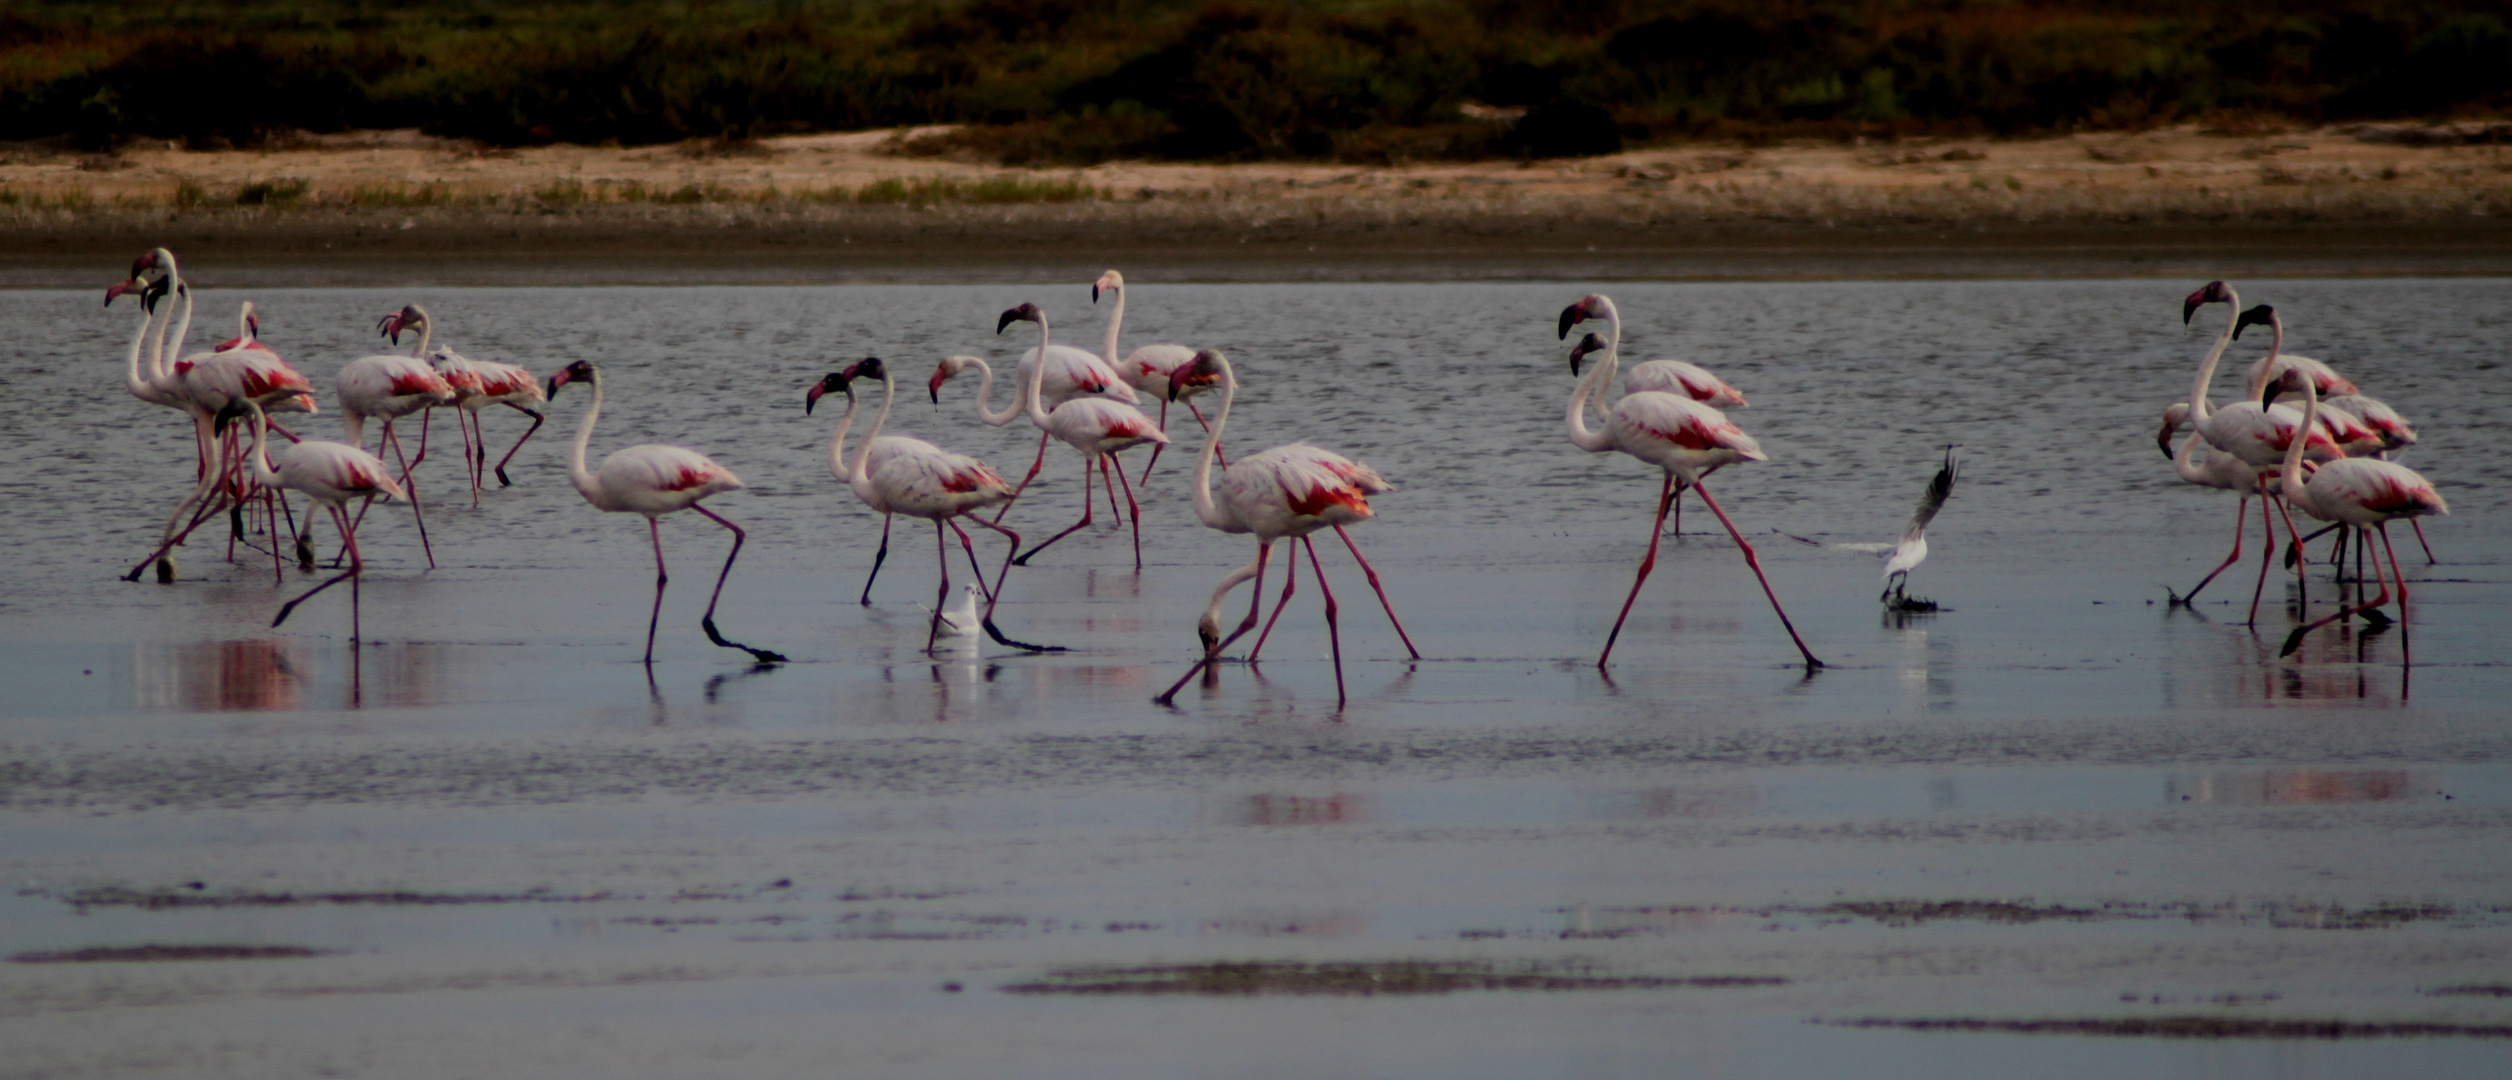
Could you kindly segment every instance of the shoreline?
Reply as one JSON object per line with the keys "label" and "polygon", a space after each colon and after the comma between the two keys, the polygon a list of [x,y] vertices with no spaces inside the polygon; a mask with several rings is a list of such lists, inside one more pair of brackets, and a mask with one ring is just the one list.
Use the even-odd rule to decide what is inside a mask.
{"label": "shoreline", "polygon": [[1070,275],[1066,259],[1194,280],[1437,280],[1523,278],[1758,280],[1897,277],[2368,276],[2512,274],[2512,162],[2498,145],[2416,142],[2397,131],[2360,127],[2233,136],[2182,128],[2022,141],[1916,140],[1886,145],[1684,146],[1565,161],[1444,163],[1366,169],[1320,164],[1178,165],[1125,162],[1055,173],[895,154],[897,131],[790,137],[746,147],[551,148],[497,153],[399,131],[327,137],[302,150],[206,152],[138,148],[105,158],[23,148],[0,157],[0,287],[85,286],[141,249],[173,246],[206,283],[243,286],[342,284],[690,284],[985,280]]}

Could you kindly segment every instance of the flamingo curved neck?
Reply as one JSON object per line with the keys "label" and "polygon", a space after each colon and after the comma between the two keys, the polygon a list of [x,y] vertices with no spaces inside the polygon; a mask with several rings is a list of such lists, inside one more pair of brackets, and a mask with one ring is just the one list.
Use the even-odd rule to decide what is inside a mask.
{"label": "flamingo curved neck", "polygon": [[592,399],[581,422],[571,450],[568,466],[570,480],[584,498],[599,508],[610,509],[595,476],[587,465],[589,443],[605,399],[599,369],[595,368],[589,380]]}
{"label": "flamingo curved neck", "polygon": [[1036,320],[1040,328],[1040,342],[1029,377],[1023,385],[1022,395],[1025,401],[1017,403],[1015,407],[1024,407],[1032,421],[1043,430],[1049,424],[1049,414],[1042,402],[1042,386],[1045,367],[1048,361],[1048,351],[1050,331],[1047,318],[1041,312]]}
{"label": "flamingo curved neck", "polygon": [[2196,449],[2203,444],[2203,436],[2194,430],[2186,438],[2173,458],[2173,465],[2178,476],[2188,483],[2204,483],[2208,476],[2208,469],[2196,459]]}
{"label": "flamingo curved neck", "polygon": [[[2227,286],[2226,290],[2232,310],[2225,329],[2219,336],[2202,363],[2197,375],[2189,402],[2192,420],[2202,422],[2213,413],[2207,397],[2209,386],[2221,358],[2229,346],[2237,326],[2241,308],[2237,290]],[[2257,393],[2255,388],[2252,392],[2254,398]]]}
{"label": "flamingo curved neck", "polygon": [[420,316],[419,322],[420,330],[419,339],[410,355],[414,357],[425,357],[432,338],[432,319],[424,308],[415,304],[407,305]]}
{"label": "flamingo curved neck", "polygon": [[[2307,376],[2301,380],[2305,385],[2305,405],[2302,422],[2291,439],[2284,459],[2280,476],[2284,498],[2325,521],[2325,515],[2319,514],[2301,473],[2301,463],[2311,436],[2316,429],[2320,402],[2316,380]],[[2281,321],[2271,317],[2272,338],[2270,367],[2281,345],[2282,333]]]}
{"label": "flamingo curved neck", "polygon": [[1611,382],[1618,368],[1620,328],[1619,312],[1608,298],[1604,304],[1609,333],[1605,358],[1578,384],[1569,402],[1566,419],[1570,440],[1581,449],[1594,453],[1615,449],[1610,433],[1603,431],[1591,431],[1587,425],[1585,411],[1589,398]]}
{"label": "flamingo curved neck", "polygon": [[1229,531],[1238,531],[1242,524],[1217,505],[1211,489],[1211,476],[1222,431],[1229,416],[1238,386],[1234,372],[1226,359],[1215,356],[1223,378],[1222,402],[1208,430],[1206,442],[1199,456],[1192,483],[1193,506],[1198,519],[1208,527]]}
{"label": "flamingo curved neck", "polygon": [[[130,345],[126,368],[126,389],[135,396],[151,401],[161,400],[162,396],[150,378],[143,372],[142,363],[143,352],[153,332],[157,330],[161,321],[160,315],[142,308],[144,317],[138,326]],[[170,319],[173,310],[170,306],[165,314]]]}
{"label": "flamingo curved neck", "polygon": [[846,461],[845,443],[849,429],[860,405],[853,395],[849,394],[847,406],[836,427],[829,449],[829,466],[833,475],[842,482],[853,483]]}
{"label": "flamingo curved neck", "polygon": [[[868,461],[875,441],[884,427],[895,397],[894,381],[885,364],[883,371],[885,395],[883,404],[870,428],[865,434],[855,456],[848,478],[849,484],[861,498],[871,503],[873,491],[868,474]],[[853,410],[850,404],[850,416]]]}
{"label": "flamingo curved neck", "polygon": [[988,404],[995,377],[990,364],[981,358],[970,357],[969,361],[980,368],[982,375],[978,391],[976,406],[981,420],[991,426],[1006,426],[1022,416],[1025,410],[1022,394],[1026,391],[1026,382],[1016,382],[1013,400],[1000,412],[992,411]]}
{"label": "flamingo curved neck", "polygon": [[250,452],[249,462],[256,483],[264,487],[277,487],[277,476],[275,470],[269,465],[265,449],[268,424],[266,415],[257,403],[250,406],[254,423],[254,437]]}
{"label": "flamingo curved neck", "polygon": [[1120,329],[1125,310],[1126,291],[1122,285],[1113,290],[1115,297],[1106,327],[1104,341],[1104,359],[1111,371],[1118,371],[1120,362],[1119,347]]}

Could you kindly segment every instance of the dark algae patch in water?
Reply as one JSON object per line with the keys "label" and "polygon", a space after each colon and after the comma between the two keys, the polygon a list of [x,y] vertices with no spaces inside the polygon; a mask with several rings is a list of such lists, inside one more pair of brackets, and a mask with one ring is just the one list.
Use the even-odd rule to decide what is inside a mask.
{"label": "dark algae patch in water", "polygon": [[2481,984],[2438,988],[2424,991],[2427,996],[2448,997],[2475,997],[2512,998],[2512,985],[2502,984]]}
{"label": "dark algae patch in water", "polygon": [[18,953],[7,958],[14,963],[42,964],[53,963],[136,962],[301,958],[331,955],[332,951],[295,946],[249,945],[175,945],[147,944],[127,947],[96,947],[67,951]]}
{"label": "dark algae patch in water", "polygon": [[1685,977],[1605,974],[1581,966],[1536,964],[1504,966],[1482,963],[1403,961],[1371,963],[1252,962],[1129,968],[1078,968],[1052,972],[1042,981],[1004,986],[1006,992],[1028,994],[1249,996],[1271,994],[1325,995],[1444,994],[1466,991],[1549,991],[1743,987],[1784,985],[1788,980],[1773,976],[1722,975]]}
{"label": "dark algae patch in water", "polygon": [[2289,1020],[2189,1016],[2152,1018],[2001,1020],[1973,1019],[1909,1019],[1871,1018],[1828,1022],[1836,1026],[1863,1028],[1897,1028],[1909,1030],[2140,1037],[2188,1039],[2339,1039],[2415,1037],[2512,1038],[2512,1026],[2414,1022],[2356,1022],[2336,1020]]}
{"label": "dark algae patch in water", "polygon": [[623,898],[604,893],[576,895],[537,889],[511,893],[429,893],[406,891],[348,892],[210,892],[203,886],[194,884],[179,887],[139,890],[117,887],[83,889],[57,897],[75,908],[128,907],[143,910],[208,909],[341,905],[429,906],[526,903],[588,903]]}

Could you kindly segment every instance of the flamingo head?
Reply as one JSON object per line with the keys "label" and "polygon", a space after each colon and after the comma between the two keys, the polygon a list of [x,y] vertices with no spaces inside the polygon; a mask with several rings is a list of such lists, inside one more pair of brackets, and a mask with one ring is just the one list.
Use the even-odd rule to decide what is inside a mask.
{"label": "flamingo head", "polygon": [[2221,279],[2208,283],[2186,297],[2184,303],[2184,325],[2188,323],[2198,308],[2206,304],[2221,302],[2230,303],[2233,299],[2231,290]]}
{"label": "flamingo head", "polygon": [[1222,382],[1227,371],[1227,359],[1216,350],[1199,350],[1190,361],[1174,370],[1169,377],[1168,401],[1176,401]]}
{"label": "flamingo head", "polygon": [[546,387],[546,396],[553,399],[561,387],[573,381],[589,381],[597,378],[597,369],[588,361],[578,360],[551,376]]}
{"label": "flamingo head", "polygon": [[2243,329],[2251,325],[2267,325],[2281,334],[2281,321],[2271,305],[2262,304],[2241,312],[2237,319],[2233,336],[2238,339]]}
{"label": "flamingo head", "polygon": [[1043,322],[1043,313],[1034,303],[1025,302],[1017,307],[1005,311],[998,320],[998,335],[1014,321]]}
{"label": "flamingo head", "polygon": [[1569,362],[1573,376],[1579,374],[1583,358],[1589,354],[1603,352],[1608,348],[1607,342],[1597,334],[1587,333],[1569,352]]}
{"label": "flamingo head", "polygon": [[810,414],[818,401],[826,394],[834,392],[843,392],[852,400],[849,375],[845,372],[833,372],[826,375],[806,391],[806,415]]}
{"label": "flamingo head", "polygon": [[[173,275],[166,270],[172,266],[172,256],[161,247],[142,254],[133,261],[128,278],[109,287],[104,303],[108,306],[121,295],[128,293],[138,293],[145,309],[153,314],[156,300],[162,297],[172,286]],[[155,279],[150,278],[150,271],[160,271]]]}
{"label": "flamingo head", "polygon": [[1214,613],[1207,611],[1198,619],[1197,632],[1205,653],[1209,657],[1215,654],[1220,643],[1218,620]]}
{"label": "flamingo head", "polygon": [[2157,445],[2168,459],[2174,456],[2171,440],[2186,422],[2190,412],[2189,406],[2185,403],[2176,403],[2164,412],[2162,425],[2157,437]]}
{"label": "flamingo head", "polygon": [[976,358],[964,355],[953,355],[943,359],[928,381],[929,396],[934,404],[938,407],[939,399],[939,390],[944,383],[967,368]]}
{"label": "flamingo head", "polygon": [[258,341],[258,319],[253,302],[246,301],[241,305],[240,318],[243,331],[242,337],[249,343]]}
{"label": "flamingo head", "polygon": [[1093,285],[1092,296],[1094,305],[1100,298],[1102,293],[1121,293],[1124,286],[1123,274],[1114,269],[1109,269],[1102,274]]}
{"label": "flamingo head", "polygon": [[1608,302],[1601,294],[1591,294],[1563,309],[1559,319],[1559,337],[1566,339],[1569,328],[1588,319],[1602,317]]}
{"label": "flamingo head", "polygon": [[425,325],[427,321],[426,314],[414,305],[407,305],[400,311],[387,316],[379,322],[379,331],[397,344],[400,333],[407,331],[415,332],[413,328]]}
{"label": "flamingo head", "polygon": [[867,356],[862,360],[848,366],[843,372],[849,379],[866,379],[885,380],[889,378],[884,362],[879,357]]}

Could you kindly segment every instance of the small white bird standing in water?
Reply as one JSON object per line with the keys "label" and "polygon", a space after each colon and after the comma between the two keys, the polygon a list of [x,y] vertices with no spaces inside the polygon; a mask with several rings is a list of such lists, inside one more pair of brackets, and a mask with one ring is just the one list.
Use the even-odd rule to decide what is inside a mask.
{"label": "small white bird standing in water", "polygon": [[1909,572],[1925,561],[1928,554],[1926,530],[1949,497],[1959,466],[1956,444],[1947,446],[1944,462],[1933,478],[1886,565],[1883,578],[1886,587],[1879,600],[1896,611],[1933,611],[1937,606],[1928,600],[1913,600],[1906,596],[1906,581]]}
{"label": "small white bird standing in water", "polygon": [[[980,586],[974,583],[963,585],[961,602],[952,608],[935,613],[938,621],[937,636],[948,640],[953,647],[964,642],[973,648],[982,626],[979,610]],[[942,642],[936,642],[936,647],[944,647]]]}

